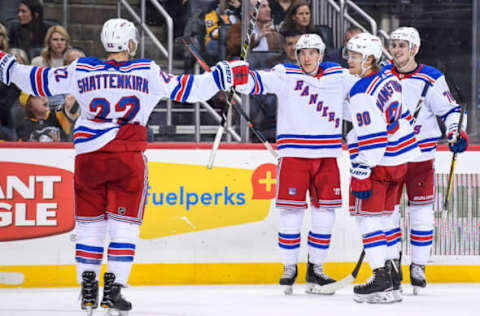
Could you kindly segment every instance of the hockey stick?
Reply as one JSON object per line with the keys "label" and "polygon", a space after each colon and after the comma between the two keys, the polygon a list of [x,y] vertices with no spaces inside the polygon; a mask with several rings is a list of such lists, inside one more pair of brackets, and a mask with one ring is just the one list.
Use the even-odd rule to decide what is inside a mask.
{"label": "hockey stick", "polygon": [[[207,168],[210,169],[212,168],[215,157],[224,131],[227,125],[227,115],[229,110],[231,106],[234,95],[234,88],[231,88],[229,92],[226,100],[227,104],[224,108],[222,114],[222,120],[216,134],[211,152],[207,164]],[[252,17],[249,21],[247,35],[242,46],[241,54],[240,58],[243,60],[246,60],[247,55],[250,44],[251,37],[253,33],[256,23],[261,3],[261,0],[257,0]]]}
{"label": "hockey stick", "polygon": [[[459,121],[457,128],[457,141],[462,131],[465,111],[465,99],[463,94],[457,85],[455,80],[448,80],[449,85],[453,87],[454,91],[460,102],[461,109]],[[450,197],[452,189],[454,176],[455,167],[456,165],[457,153],[453,153],[451,163],[450,170],[448,178],[448,182],[447,191],[445,195],[445,198],[443,206],[443,215],[446,216],[448,212],[448,204]],[[447,77],[446,78],[447,81]]]}
{"label": "hockey stick", "polygon": [[[448,213],[448,204],[450,197],[453,184],[454,173],[456,162],[457,156],[457,152],[453,152],[449,175],[448,178],[448,182],[447,191],[445,197],[444,206],[443,204],[444,213]],[[462,108],[457,129],[457,141],[462,131],[462,127],[464,116],[465,110],[465,106],[461,106]],[[461,94],[459,90],[457,90],[457,93],[459,93],[459,97],[462,104],[463,104],[463,96],[464,95],[460,96]],[[458,89],[456,86],[455,84],[456,89]]]}
{"label": "hockey stick", "polygon": [[[254,134],[265,146],[273,156],[276,160],[278,157],[276,153],[271,145],[263,134],[255,127],[253,122],[248,116],[238,103],[240,100],[239,96],[234,92],[234,101],[230,105],[247,121],[249,126]],[[209,72],[211,71],[207,64],[200,55],[191,44],[188,44],[184,39],[183,42],[188,51],[192,54],[197,61],[205,71]]]}
{"label": "hockey stick", "polygon": [[413,115],[413,125],[415,124],[418,117],[419,113],[423,106],[426,95],[430,86],[430,85],[429,81],[426,81],[420,97],[415,109],[415,111]]}
{"label": "hockey stick", "polygon": [[366,254],[364,249],[363,249],[354,269],[351,274],[344,278],[340,280],[323,286],[317,285],[311,291],[316,294],[331,294],[336,291],[345,287],[353,283],[357,276],[364,260]]}

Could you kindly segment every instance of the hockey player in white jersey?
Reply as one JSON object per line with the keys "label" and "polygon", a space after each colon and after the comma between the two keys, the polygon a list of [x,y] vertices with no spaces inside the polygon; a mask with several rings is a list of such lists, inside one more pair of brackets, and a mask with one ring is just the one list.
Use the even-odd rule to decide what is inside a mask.
{"label": "hockey player in white jersey", "polygon": [[296,55],[299,66],[295,64],[280,64],[268,71],[251,71],[247,85],[237,86],[238,91],[254,95],[269,93],[277,94],[278,104],[277,127],[277,141],[279,157],[277,176],[276,208],[279,213],[279,226],[278,241],[284,266],[284,272],[279,284],[286,286],[285,294],[291,294],[293,285],[297,276],[297,268],[298,254],[301,242],[301,231],[305,210],[308,206],[306,199],[309,191],[311,212],[311,229],[308,235],[307,293],[320,294],[333,294],[333,292],[322,292],[321,286],[335,281],[323,272],[323,266],[329,246],[335,217],[335,209],[342,206],[339,171],[336,158],[342,155],[342,134],[341,130],[343,103],[352,85],[357,79],[349,74],[337,64],[329,62],[322,63],[325,45],[317,34],[305,34],[300,37],[296,45]]}
{"label": "hockey player in white jersey", "polygon": [[[401,27],[391,33],[390,40],[390,51],[393,57],[393,64],[385,66],[385,72],[393,74],[399,78],[402,85],[402,90],[404,106],[414,114],[415,124],[414,129],[421,151],[421,156],[407,164],[406,185],[409,202],[408,210],[409,216],[410,239],[412,252],[412,262],[410,268],[410,278],[416,295],[418,288],[426,287],[425,269],[429,256],[433,238],[433,207],[435,191],[434,168],[434,161],[437,144],[441,136],[441,131],[437,122],[436,116],[440,117],[446,127],[450,151],[455,152],[464,152],[468,145],[468,138],[465,130],[467,121],[464,117],[461,135],[457,140],[457,132],[461,109],[450,92],[443,74],[433,67],[417,63],[415,57],[420,47],[420,37],[418,31],[412,27]],[[400,232],[399,223],[400,215],[397,209],[396,231]]]}
{"label": "hockey player in white jersey", "polygon": [[231,63],[224,61],[218,63],[211,72],[200,75],[184,75],[176,76],[163,72],[155,62],[147,59],[131,60],[137,48],[137,31],[133,23],[123,19],[110,19],[102,26],[101,41],[108,55],[108,61],[103,61],[93,57],[80,58],[67,67],[56,68],[24,66],[17,63],[14,57],[0,51],[0,79],[7,84],[14,83],[27,93],[39,96],[48,96],[63,93],[72,93],[80,105],[81,113],[74,128],[74,146],[76,151],[74,177],[76,232],[76,256],[78,281],[81,285],[81,308],[91,314],[98,305],[98,282],[104,251],[104,242],[108,231],[110,240],[107,251],[107,271],[104,275],[104,289],[101,304],[105,309],[128,313],[132,304],[121,296],[120,291],[126,285],[131,269],[135,253],[135,246],[143,216],[148,184],[147,161],[144,153],[147,143],[147,122],[150,114],[161,98],[168,98],[180,102],[193,102],[209,99],[220,90],[226,90],[238,83],[245,83],[248,77],[248,64],[241,61]]}
{"label": "hockey player in white jersey", "polygon": [[373,275],[366,284],[354,286],[354,300],[358,302],[383,303],[390,303],[401,300],[393,296],[391,274],[386,267],[388,261],[398,256],[398,252],[387,251],[387,245],[393,241],[389,233],[394,226],[392,214],[396,205],[400,201],[407,162],[417,157],[420,153],[409,119],[411,115],[402,105],[402,87],[398,78],[391,74],[384,73],[378,64],[382,54],[382,44],[379,38],[368,33],[361,33],[352,38],[347,45],[349,56],[348,61],[350,73],[361,76],[361,78],[350,91],[348,109],[350,113],[353,127],[347,137],[351,156],[350,213],[356,219],[362,238],[367,260],[373,271]]}

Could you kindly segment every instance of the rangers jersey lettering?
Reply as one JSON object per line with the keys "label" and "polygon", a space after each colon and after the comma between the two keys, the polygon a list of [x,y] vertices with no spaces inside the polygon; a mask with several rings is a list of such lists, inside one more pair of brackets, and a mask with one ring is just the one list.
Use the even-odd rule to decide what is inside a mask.
{"label": "rangers jersey lettering", "polygon": [[412,117],[409,111],[402,106],[402,86],[397,78],[392,74],[388,74],[380,71],[359,80],[350,91],[348,106],[354,128],[347,137],[352,163],[357,163],[373,167],[377,165],[390,166],[398,165],[416,159],[420,153],[410,121]]}
{"label": "rangers jersey lettering", "polygon": [[277,127],[277,146],[280,157],[303,157],[307,158],[338,157],[342,154],[342,130],[343,104],[349,90],[357,79],[351,75],[337,64],[329,62],[320,63],[318,75],[315,77],[305,74],[298,65],[290,64],[279,64],[270,70],[250,72],[248,84],[237,88],[240,92],[254,95],[270,93],[276,94],[278,102]]}
{"label": "rangers jersey lettering", "polygon": [[117,137],[120,127],[129,124],[146,126],[150,114],[161,98],[168,98],[180,102],[194,102],[211,98],[220,88],[218,79],[213,72],[200,75],[186,75],[176,76],[162,72],[159,66],[153,61],[146,59],[125,62],[103,61],[93,57],[84,57],[66,67],[56,68],[17,65],[12,79],[21,89],[30,94],[48,96],[64,93],[70,93],[74,95],[80,105],[81,113],[75,124],[74,135],[74,143],[77,154],[85,153],[99,150]]}
{"label": "rangers jersey lettering", "polygon": [[[415,122],[414,130],[422,155],[413,161],[424,161],[434,159],[437,145],[441,136],[441,132],[436,119],[436,115],[441,118],[448,130],[456,128],[458,124],[461,108],[456,102],[449,89],[444,76],[440,71],[433,67],[421,64],[413,71],[408,73],[399,73],[393,64],[385,65],[383,69],[387,74],[392,74],[399,78],[403,88],[402,92],[404,105],[413,115],[422,95],[424,96],[424,101],[421,109]],[[462,129],[465,130],[466,126],[466,119],[464,119]]]}

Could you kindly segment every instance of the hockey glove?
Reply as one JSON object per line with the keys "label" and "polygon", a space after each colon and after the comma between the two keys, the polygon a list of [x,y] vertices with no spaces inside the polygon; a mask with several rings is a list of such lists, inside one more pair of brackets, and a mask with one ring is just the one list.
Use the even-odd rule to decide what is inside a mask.
{"label": "hockey glove", "polygon": [[244,61],[238,60],[228,62],[226,61],[221,61],[217,63],[213,71],[213,75],[218,88],[225,91],[229,90],[232,86],[237,85],[242,85],[248,83],[249,68],[248,63]]}
{"label": "hockey glove", "polygon": [[467,134],[463,131],[458,136],[456,131],[453,131],[448,133],[448,143],[450,151],[454,153],[461,153],[463,152],[467,149],[468,145],[468,138]]}
{"label": "hockey glove", "polygon": [[372,194],[370,178],[371,170],[369,166],[358,164],[352,163],[350,170],[351,177],[351,181],[350,185],[352,194],[356,197],[360,199],[368,199]]}
{"label": "hockey glove", "polygon": [[4,84],[9,85],[11,81],[11,73],[13,68],[17,62],[14,56],[6,53],[2,51],[0,51],[0,79]]}

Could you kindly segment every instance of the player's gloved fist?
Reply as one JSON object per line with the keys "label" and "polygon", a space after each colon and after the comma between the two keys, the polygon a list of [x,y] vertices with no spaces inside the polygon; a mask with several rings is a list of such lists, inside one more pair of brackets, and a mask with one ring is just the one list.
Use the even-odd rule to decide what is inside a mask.
{"label": "player's gloved fist", "polygon": [[233,85],[242,85],[248,82],[249,67],[247,62],[239,60],[235,61],[221,61],[217,63],[212,72],[216,83],[219,89],[226,91],[230,89]]}
{"label": "player's gloved fist", "polygon": [[462,130],[459,136],[456,131],[452,131],[448,133],[448,143],[450,151],[454,153],[461,153],[465,151],[467,149],[468,145],[468,138],[467,134],[463,131]]}
{"label": "player's gloved fist", "polygon": [[11,72],[13,68],[13,66],[17,63],[15,57],[2,51],[0,51],[0,79],[4,84],[9,85],[11,81]]}
{"label": "player's gloved fist", "polygon": [[371,170],[369,166],[353,163],[350,169],[351,181],[350,185],[352,193],[354,196],[360,199],[368,199],[372,194],[370,178]]}

